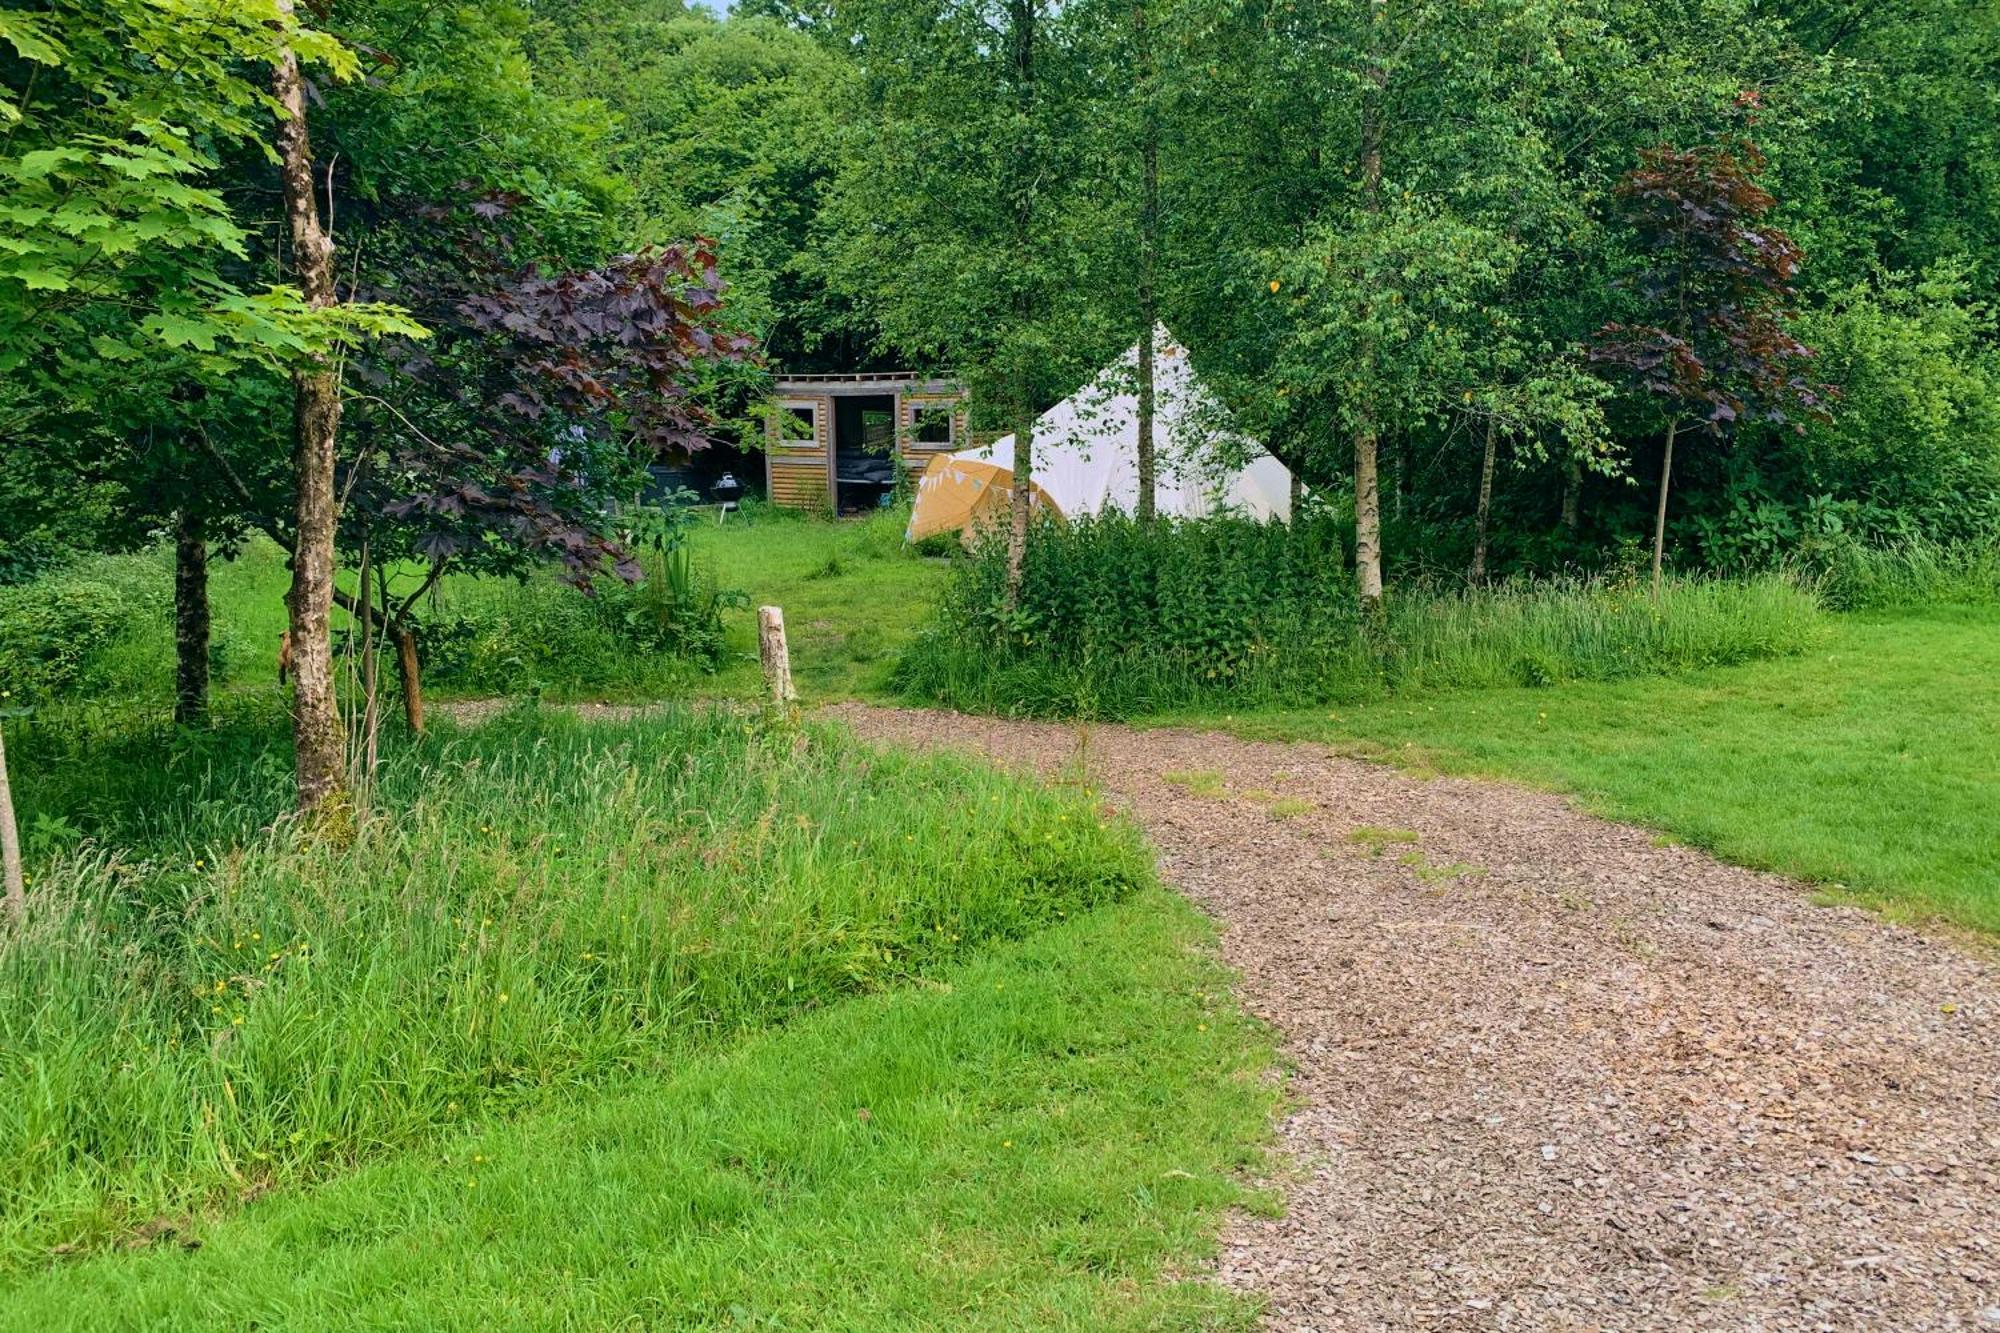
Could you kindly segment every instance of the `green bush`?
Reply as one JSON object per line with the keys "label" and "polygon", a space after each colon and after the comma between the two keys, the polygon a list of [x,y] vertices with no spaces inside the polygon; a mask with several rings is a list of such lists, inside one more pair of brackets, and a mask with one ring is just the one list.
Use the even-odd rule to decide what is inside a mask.
{"label": "green bush", "polygon": [[1797,651],[1813,640],[1823,619],[1813,595],[1792,581],[1774,576],[1744,581],[1674,580],[1657,602],[1629,578],[1512,583],[1480,592],[1399,585],[1387,599],[1378,624],[1362,625],[1336,519],[1317,516],[1291,526],[1224,519],[1144,525],[1114,516],[1039,528],[1030,547],[1018,604],[1006,606],[1004,553],[997,541],[984,544],[962,568],[931,627],[910,647],[899,667],[898,685],[909,694],[985,711],[1117,717],[1212,704],[1347,701],[1391,690],[1538,685],[1690,669]]}
{"label": "green bush", "polygon": [[281,726],[263,717],[198,735],[26,736],[19,776],[34,818],[65,821],[89,839],[34,865],[29,926],[0,950],[0,1044],[11,1075],[0,1108],[0,1175],[7,1183],[0,1262],[113,1233],[205,1195],[331,1169],[362,1153],[629,1068],[657,1070],[744,1031],[942,966],[989,940],[1016,937],[1119,896],[1148,878],[1149,865],[1129,829],[1102,823],[1081,796],[1044,791],[964,762],[867,750],[837,731],[766,731],[726,712],[676,711],[616,725],[529,712],[410,745],[393,739],[369,818],[345,838],[300,836],[284,822],[289,764]]}
{"label": "green bush", "polygon": [[168,614],[169,591],[153,560],[145,556],[93,557],[62,571],[20,585],[0,586],[0,688],[18,700],[45,701],[69,694],[97,692],[120,684],[119,672],[107,670],[104,656],[118,644],[156,628]]}

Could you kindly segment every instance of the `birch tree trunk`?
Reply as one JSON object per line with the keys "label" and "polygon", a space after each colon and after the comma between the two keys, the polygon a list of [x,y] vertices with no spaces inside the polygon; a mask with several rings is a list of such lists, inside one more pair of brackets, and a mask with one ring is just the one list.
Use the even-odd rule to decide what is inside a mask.
{"label": "birch tree trunk", "polygon": [[1357,591],[1364,613],[1379,609],[1383,592],[1380,501],[1377,468],[1377,441],[1372,428],[1357,431],[1355,438],[1355,486]]}
{"label": "birch tree trunk", "polygon": [[[1034,244],[1034,205],[1039,159],[1035,126],[1037,7],[1039,0],[1009,0],[1010,48],[1018,138],[1012,148],[1011,181],[1015,255],[1022,274],[1030,274],[1039,263]],[[1017,605],[1030,526],[1035,412],[1032,369],[1021,346],[1015,347],[1012,374],[1016,423],[1007,561],[1006,605],[1010,609]],[[1015,298],[1016,339],[1022,339],[1039,313],[1031,282],[1023,281]]]}
{"label": "birch tree trunk", "polygon": [[1020,409],[1015,432],[1010,520],[1007,554],[1007,605],[1011,609],[1017,604],[1023,575],[1025,552],[1032,515],[1033,482],[1031,465],[1035,425],[1035,415],[1031,404]]}
{"label": "birch tree trunk", "polygon": [[1155,393],[1155,329],[1158,323],[1157,262],[1159,239],[1159,148],[1152,38],[1148,25],[1146,0],[1136,0],[1133,9],[1133,25],[1140,69],[1141,121],[1141,176],[1140,247],[1137,297],[1141,327],[1137,372],[1137,519],[1149,524],[1156,516]]}
{"label": "birch tree trunk", "polygon": [[1561,500],[1560,521],[1563,528],[1572,534],[1578,530],[1580,519],[1580,495],[1583,478],[1582,462],[1572,453],[1567,461]]}
{"label": "birch tree trunk", "polygon": [[[1383,592],[1381,522],[1378,470],[1378,419],[1373,401],[1373,347],[1364,349],[1357,423],[1353,432],[1355,471],[1356,566],[1358,598],[1365,614],[1378,610]],[[1381,212],[1383,97],[1387,80],[1386,68],[1373,56],[1365,73],[1360,120],[1359,172],[1363,208],[1372,215]],[[1376,4],[1371,0],[1362,6],[1372,34],[1378,30]],[[1370,41],[1381,42],[1379,33]]]}
{"label": "birch tree trunk", "polygon": [[[337,506],[334,483],[335,451],[342,410],[338,369],[322,358],[294,373],[295,395],[293,461],[296,495],[292,582],[288,595],[295,689],[292,708],[298,809],[308,813],[344,793],[344,740],[336,699],[330,636]],[[337,303],[332,241],[321,226],[315,188],[303,82],[295,52],[282,45],[273,74],[273,93],[281,111],[276,138],[292,257],[300,285],[312,307],[326,309]],[[281,14],[289,20],[294,0],[277,0]]]}
{"label": "birch tree trunk", "polygon": [[206,519],[200,512],[184,507],[176,517],[174,618],[175,622],[176,662],[174,718],[178,725],[198,725],[207,719],[209,706],[211,615],[208,594]]}

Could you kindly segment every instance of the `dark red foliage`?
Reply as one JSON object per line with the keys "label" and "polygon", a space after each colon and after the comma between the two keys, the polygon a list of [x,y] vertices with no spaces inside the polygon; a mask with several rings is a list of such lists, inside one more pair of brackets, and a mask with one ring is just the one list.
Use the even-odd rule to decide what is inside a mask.
{"label": "dark red foliage", "polygon": [[1694,413],[1714,433],[1744,418],[1802,426],[1801,418],[1826,416],[1836,391],[1815,381],[1810,372],[1815,353],[1788,333],[1789,305],[1802,253],[1784,232],[1761,221],[1776,202],[1755,180],[1765,161],[1753,144],[1685,149],[1661,147],[1642,152],[1640,165],[1621,181],[1617,194],[1645,261],[1630,287],[1653,320],[1603,325],[1589,350],[1592,361],[1615,369],[1636,386],[1669,401],[1671,413]]}
{"label": "dark red foliage", "polygon": [[400,302],[432,330],[429,339],[388,344],[355,369],[369,391],[356,404],[361,456],[348,475],[354,524],[369,523],[378,551],[465,562],[492,572],[519,572],[532,559],[552,559],[582,588],[601,572],[636,578],[638,568],[612,535],[611,506],[632,496],[647,463],[700,450],[708,444],[701,392],[720,367],[752,359],[752,343],[722,324],[724,288],[714,247],[706,241],[625,255],[593,268],[549,272],[514,258],[535,240],[516,219],[523,199],[465,183],[458,202],[415,209],[405,248],[384,260],[385,280],[363,294]]}

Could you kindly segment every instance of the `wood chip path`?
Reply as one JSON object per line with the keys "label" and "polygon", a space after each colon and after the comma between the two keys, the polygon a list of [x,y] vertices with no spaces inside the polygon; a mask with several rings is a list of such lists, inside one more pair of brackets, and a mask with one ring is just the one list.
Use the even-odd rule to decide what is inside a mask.
{"label": "wood chip path", "polygon": [[1149,830],[1169,881],[1216,917],[1249,1006],[1283,1033],[1297,1106],[1281,1131],[1292,1170],[1281,1220],[1235,1219],[1225,1236],[1218,1278],[1265,1298],[1267,1327],[1285,1330],[2000,1329],[2000,966],[1975,952],[1851,909],[1815,905],[1805,889],[1586,815],[1562,798],[1495,783],[1415,778],[1312,748],[1186,733],[1021,723],[849,705],[827,711],[877,742],[966,745],[1010,764],[1053,773],[1077,765]]}

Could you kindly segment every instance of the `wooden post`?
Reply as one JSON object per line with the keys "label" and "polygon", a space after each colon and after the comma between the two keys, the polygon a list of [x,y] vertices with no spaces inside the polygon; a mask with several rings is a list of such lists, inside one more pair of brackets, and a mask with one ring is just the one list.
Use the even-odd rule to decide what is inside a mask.
{"label": "wooden post", "polygon": [[797,698],[792,678],[782,608],[775,606],[762,606],[758,612],[761,663],[771,690],[773,702],[782,708],[789,707]]}
{"label": "wooden post", "polygon": [[0,882],[4,882],[4,898],[6,914],[11,924],[18,927],[25,917],[25,891],[21,855],[5,755],[4,735],[0,735]]}

